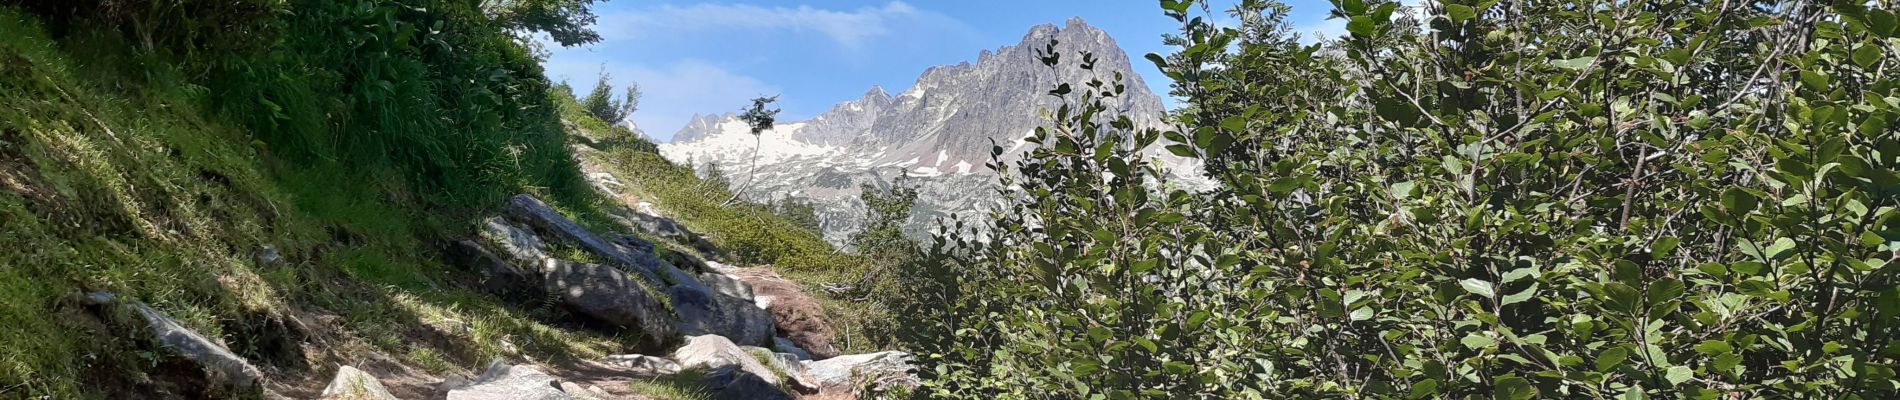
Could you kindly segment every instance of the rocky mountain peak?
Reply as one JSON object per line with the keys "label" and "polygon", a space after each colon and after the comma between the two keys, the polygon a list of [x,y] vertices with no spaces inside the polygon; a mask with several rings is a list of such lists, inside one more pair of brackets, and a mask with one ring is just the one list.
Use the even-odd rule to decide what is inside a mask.
{"label": "rocky mountain peak", "polygon": [[[756,200],[793,196],[814,201],[827,237],[837,243],[862,227],[863,210],[857,194],[860,183],[883,187],[899,174],[909,175],[924,187],[917,207],[926,222],[937,216],[978,214],[993,203],[995,178],[987,168],[993,143],[1006,147],[1005,160],[1027,147],[1020,139],[1047,122],[1037,112],[1059,106],[1060,100],[1046,94],[1060,84],[1080,85],[1092,80],[1113,81],[1118,71],[1128,93],[1110,100],[1109,108],[1146,126],[1157,126],[1164,111],[1160,97],[1150,92],[1134,71],[1127,55],[1106,32],[1073,17],[1062,25],[1046,24],[1030,28],[1021,42],[978,52],[975,61],[927,68],[912,86],[893,96],[880,87],[872,87],[859,99],[842,102],[808,121],[787,121],[774,130],[789,139],[777,145],[785,156],[776,158],[755,187],[743,196]],[[709,135],[718,135],[717,122],[697,118],[661,152],[674,160],[703,160],[742,156],[750,150],[722,148],[721,143],[752,144],[751,140],[706,140]],[[1046,47],[1054,39],[1063,62],[1053,69],[1043,64],[1035,52]],[[1096,61],[1092,71],[1078,67],[1083,53],[1091,53]]]}

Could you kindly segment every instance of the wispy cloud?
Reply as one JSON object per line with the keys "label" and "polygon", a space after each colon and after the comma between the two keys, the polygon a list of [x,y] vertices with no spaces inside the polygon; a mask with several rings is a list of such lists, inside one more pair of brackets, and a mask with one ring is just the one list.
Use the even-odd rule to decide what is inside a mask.
{"label": "wispy cloud", "polygon": [[599,72],[604,70],[613,76],[613,84],[619,87],[631,82],[638,82],[643,93],[640,109],[630,118],[649,135],[665,142],[696,113],[736,112],[750,98],[781,93],[780,88],[752,77],[736,73],[704,60],[686,59],[660,66],[619,63],[594,59],[569,59],[547,62],[545,67],[551,79],[568,81],[578,91],[590,90]]}
{"label": "wispy cloud", "polygon": [[633,10],[601,16],[601,22],[611,22],[611,26],[603,26],[604,33],[611,40],[622,38],[632,39],[665,35],[677,35],[721,31],[764,31],[820,34],[848,51],[862,51],[874,40],[893,35],[894,29],[916,21],[945,21],[951,18],[933,12],[920,10],[902,1],[894,1],[881,6],[871,6],[848,10],[822,9],[804,5],[793,7],[770,7],[747,4],[698,4],[687,6],[665,5],[647,9]]}

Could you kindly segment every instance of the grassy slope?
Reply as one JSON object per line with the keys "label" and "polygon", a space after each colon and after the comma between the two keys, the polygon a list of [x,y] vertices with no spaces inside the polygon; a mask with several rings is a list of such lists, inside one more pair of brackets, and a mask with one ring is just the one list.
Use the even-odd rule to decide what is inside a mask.
{"label": "grassy slope", "polygon": [[[615,338],[564,330],[539,321],[549,319],[461,288],[453,270],[440,264],[437,239],[470,229],[455,217],[435,213],[400,194],[411,191],[403,180],[331,162],[278,165],[238,122],[223,120],[202,109],[204,89],[168,78],[163,68],[144,68],[125,44],[110,36],[49,39],[32,17],[0,7],[0,188],[0,308],[0,396],[102,397],[166,388],[141,385],[166,362],[126,335],[101,324],[67,299],[83,291],[102,290],[150,303],[207,336],[220,338],[239,353],[284,374],[312,374],[374,350],[438,372],[465,370],[497,356],[595,357],[621,347]],[[297,316],[312,324],[323,314],[342,316],[337,326],[323,326],[321,347],[283,329]],[[467,334],[419,341],[416,333],[452,320],[468,323]],[[264,266],[256,257],[265,245],[280,250],[284,262]],[[583,216],[589,207],[558,203]]]}
{"label": "grassy slope", "polygon": [[[541,308],[509,305],[470,290],[438,256],[442,241],[467,234],[482,209],[446,211],[417,198],[431,195],[398,172],[320,158],[292,160],[273,154],[255,123],[208,110],[207,90],[184,79],[112,34],[51,39],[31,15],[0,7],[0,318],[0,397],[100,398],[167,388],[158,376],[169,362],[126,333],[102,323],[69,298],[86,291],[107,291],[149,303],[260,364],[276,378],[323,379],[334,365],[352,363],[374,350],[437,373],[466,372],[492,358],[593,358],[627,348],[619,338],[561,328],[559,315]],[[649,143],[624,139],[603,141],[599,160],[649,198],[748,263],[777,264],[789,275],[814,281],[847,279],[860,263],[758,206],[719,207],[727,193],[701,190],[690,170],[660,160]],[[597,228],[609,226],[595,207],[612,199],[550,195],[544,181],[527,178],[477,189],[492,193],[537,192],[580,222]],[[590,132],[615,131],[581,112],[565,93],[551,96],[566,118]],[[855,303],[826,299],[834,315],[868,319]],[[263,264],[257,257],[266,245],[283,254],[281,263]],[[857,351],[874,345],[859,335],[842,342]],[[284,328],[301,324],[318,326],[310,332]],[[677,391],[648,383],[645,390]]]}

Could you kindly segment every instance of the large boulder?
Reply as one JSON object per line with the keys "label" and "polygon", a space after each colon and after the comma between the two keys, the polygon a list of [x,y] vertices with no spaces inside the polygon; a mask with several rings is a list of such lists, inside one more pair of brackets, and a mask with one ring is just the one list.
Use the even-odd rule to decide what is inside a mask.
{"label": "large boulder", "polygon": [[782,382],[777,373],[743,348],[722,336],[712,335],[690,336],[684,345],[674,351],[673,358],[685,369],[701,368],[710,370],[728,366],[735,366],[747,373],[756,375],[775,386]]}
{"label": "large boulder", "polygon": [[507,298],[524,299],[540,298],[541,292],[540,275],[533,269],[525,270],[517,265],[539,268],[542,263],[538,260],[532,264],[516,264],[506,261],[490,252],[472,240],[463,240],[452,243],[446,252],[450,263],[474,273],[479,287],[490,293]]}
{"label": "large boulder", "polygon": [[514,366],[497,361],[485,372],[470,385],[449,391],[446,400],[572,400],[573,397],[559,389],[555,378],[531,366]]}
{"label": "large boulder", "polygon": [[398,400],[377,378],[370,374],[350,366],[343,366],[319,396],[323,400]]}
{"label": "large boulder", "polygon": [[748,302],[754,302],[755,296],[751,286],[738,278],[718,271],[712,271],[699,274],[697,279],[719,293],[728,296],[741,299]]}
{"label": "large boulder", "polygon": [[877,353],[840,356],[821,361],[805,362],[806,371],[826,390],[845,391],[869,390],[882,392],[901,387],[915,388],[919,380],[913,375],[912,355],[899,351],[886,351]]}
{"label": "large boulder", "polygon": [[679,319],[679,330],[688,335],[719,335],[745,345],[768,345],[773,334],[772,316],[766,311],[755,306],[752,301],[721,294],[700,285],[681,284],[669,288],[668,292],[675,312]]}
{"label": "large boulder", "polygon": [[543,272],[547,292],[559,299],[566,308],[576,313],[607,324],[640,333],[648,344],[657,346],[669,341],[678,335],[673,316],[667,312],[665,305],[642,285],[619,270],[608,266],[577,263],[549,258],[545,263]]}
{"label": "large boulder", "polygon": [[508,201],[506,212],[508,216],[556,239],[573,245],[615,265],[626,268],[652,284],[662,284],[659,274],[664,262],[650,254],[623,251],[621,247],[601,238],[560,214],[536,198],[524,194],[514,196]]}
{"label": "large boulder", "polygon": [[[179,322],[162,312],[142,303],[131,303],[130,307],[140,318],[153,339],[166,350],[201,367],[210,391],[222,394],[226,397],[246,397],[260,392],[263,377],[261,371],[220,344],[182,326]],[[101,304],[108,304],[113,300],[107,299]]]}

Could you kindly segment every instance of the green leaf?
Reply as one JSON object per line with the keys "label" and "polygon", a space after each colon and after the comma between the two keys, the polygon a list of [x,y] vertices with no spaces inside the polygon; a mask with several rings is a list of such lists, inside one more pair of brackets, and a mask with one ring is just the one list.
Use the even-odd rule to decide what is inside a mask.
{"label": "green leaf", "polygon": [[1170,361],[1163,364],[1164,370],[1170,374],[1175,375],[1181,375],[1186,374],[1192,371],[1192,367],[1186,363],[1178,361]]}
{"label": "green leaf", "polygon": [[1527,400],[1536,396],[1538,392],[1536,388],[1526,379],[1514,376],[1507,376],[1503,377],[1498,377],[1495,381],[1495,391],[1492,397],[1497,400]]}
{"label": "green leaf", "polygon": [[1699,353],[1709,355],[1715,355],[1728,353],[1733,350],[1732,346],[1727,342],[1722,340],[1707,340],[1695,346],[1694,350]]}
{"label": "green leaf", "polygon": [[1529,267],[1519,268],[1505,273],[1502,277],[1501,283],[1510,283],[1527,278],[1534,278],[1541,275],[1541,271],[1534,265]]}
{"label": "green leaf", "polygon": [[1370,307],[1362,307],[1352,311],[1349,315],[1350,319],[1354,321],[1361,321],[1371,319],[1374,315],[1374,313]]}
{"label": "green leaf", "polygon": [[1406,397],[1410,399],[1420,399],[1425,398],[1433,394],[1437,393],[1439,384],[1437,380],[1428,378],[1413,385]]}
{"label": "green leaf", "polygon": [[1647,289],[1646,294],[1646,298],[1650,305],[1658,304],[1675,299],[1683,294],[1685,290],[1685,286],[1681,281],[1671,278],[1662,278],[1651,283]]}
{"label": "green leaf", "polygon": [[1477,14],[1475,10],[1469,6],[1458,4],[1444,4],[1444,8],[1448,16],[1454,24],[1459,24],[1476,16]]}
{"label": "green leaf", "polygon": [[1469,348],[1474,349],[1481,349],[1489,347],[1495,344],[1495,340],[1489,337],[1475,333],[1466,336],[1460,339],[1460,343]]}
{"label": "green leaf", "polygon": [[1595,58],[1593,57],[1580,57],[1568,59],[1551,61],[1551,64],[1560,68],[1575,70],[1580,70],[1586,68],[1594,62]]}
{"label": "green leaf", "polygon": [[1877,44],[1861,44],[1852,54],[1851,58],[1854,63],[1864,68],[1871,68],[1879,62],[1882,54]]}
{"label": "green leaf", "polygon": [[1495,293],[1493,284],[1487,281],[1475,278],[1470,278],[1459,281],[1462,288],[1471,293],[1487,298],[1494,297]]}
{"label": "green leaf", "polygon": [[1346,27],[1347,31],[1357,36],[1365,37],[1369,37],[1373,35],[1377,29],[1373,20],[1367,16],[1360,15],[1351,17]]}
{"label": "green leaf", "polygon": [[1595,362],[1596,371],[1608,371],[1623,364],[1627,359],[1629,355],[1627,348],[1618,346],[1606,350],[1599,354]]}
{"label": "green leaf", "polygon": [[1727,212],[1732,215],[1743,215],[1753,211],[1759,206],[1759,199],[1751,193],[1738,188],[1731,188],[1724,191],[1721,196],[1721,201]]}
{"label": "green leaf", "polygon": [[1817,71],[1808,71],[1804,70],[1799,73],[1800,80],[1806,88],[1814,92],[1823,93],[1827,92],[1831,79],[1825,72]]}
{"label": "green leaf", "polygon": [[1234,132],[1239,132],[1244,131],[1247,125],[1247,120],[1240,116],[1234,116],[1226,119],[1220,122],[1221,128]]}
{"label": "green leaf", "polygon": [[1627,314],[1633,314],[1640,310],[1642,303],[1641,296],[1635,288],[1620,282],[1616,282],[1604,285],[1604,291],[1607,298],[1602,300],[1610,310],[1617,311]]}
{"label": "green leaf", "polygon": [[1504,296],[1501,300],[1500,305],[1508,305],[1526,301],[1534,297],[1538,291],[1538,284],[1534,284],[1531,286],[1516,294]]}
{"label": "green leaf", "polygon": [[1176,156],[1193,158],[1198,156],[1193,148],[1185,145],[1172,145],[1166,146],[1166,149]]}
{"label": "green leaf", "polygon": [[1697,267],[1698,270],[1711,276],[1718,277],[1726,276],[1728,273],[1727,267],[1719,263],[1706,263]]}
{"label": "green leaf", "polygon": [[1897,18],[1891,11],[1876,9],[1867,10],[1867,16],[1866,21],[1870,30],[1876,33],[1890,37],[1895,35],[1896,22]]}
{"label": "green leaf", "polygon": [[1786,258],[1783,256],[1791,256],[1790,252],[1797,244],[1791,239],[1787,237],[1781,237],[1765,248],[1763,255],[1772,260],[1780,260]]}
{"label": "green leaf", "polygon": [[1412,181],[1405,181],[1392,184],[1389,190],[1390,194],[1395,198],[1402,199],[1409,197],[1416,187],[1416,183]]}
{"label": "green leaf", "polygon": [[1674,366],[1667,369],[1665,375],[1665,379],[1673,385],[1678,385],[1693,378],[1693,370],[1685,366]]}

